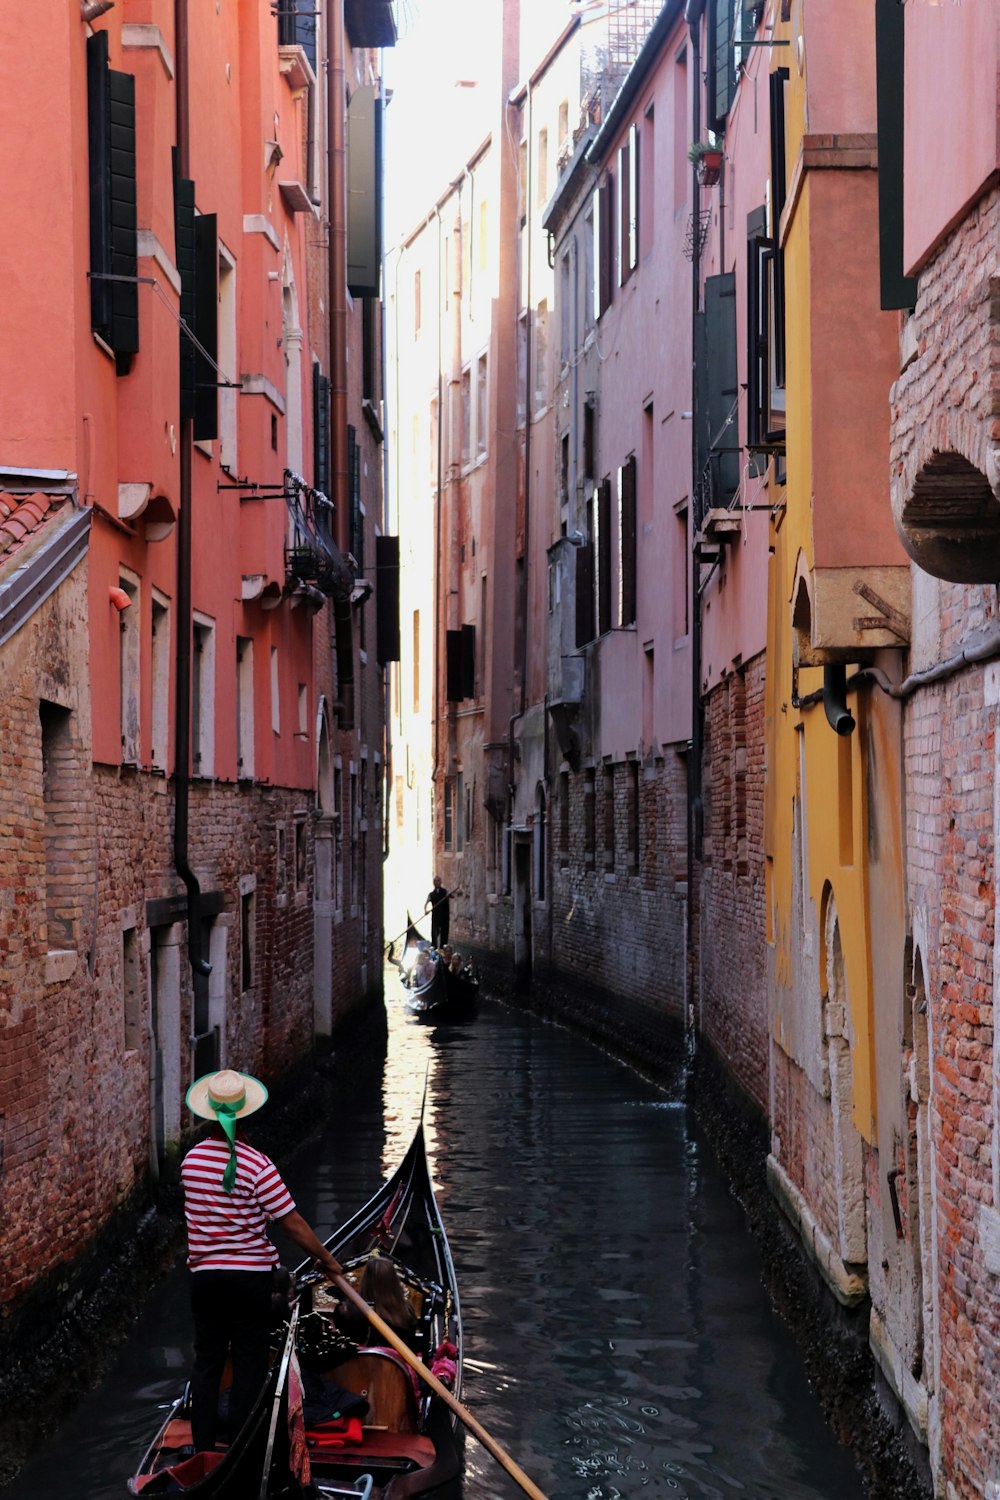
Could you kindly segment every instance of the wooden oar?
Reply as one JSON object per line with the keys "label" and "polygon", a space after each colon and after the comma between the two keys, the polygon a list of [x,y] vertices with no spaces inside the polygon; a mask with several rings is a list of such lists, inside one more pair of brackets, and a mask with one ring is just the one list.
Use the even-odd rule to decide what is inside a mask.
{"label": "wooden oar", "polygon": [[532,1500],[546,1500],[545,1496],[522,1469],[456,1397],[443,1385],[362,1297],[345,1277],[338,1275],[333,1280],[341,1292],[366,1318],[385,1340],[429,1387],[441,1398]]}

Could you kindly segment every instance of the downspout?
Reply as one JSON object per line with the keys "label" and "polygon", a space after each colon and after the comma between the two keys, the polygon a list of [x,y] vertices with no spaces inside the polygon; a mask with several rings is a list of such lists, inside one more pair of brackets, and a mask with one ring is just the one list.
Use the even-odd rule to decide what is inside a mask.
{"label": "downspout", "polygon": [[[381,281],[382,295],[380,311],[381,343],[379,365],[379,380],[381,388],[383,409],[383,442],[382,446],[383,488],[382,526],[383,537],[390,535],[390,473],[387,434],[389,430],[388,390],[385,374],[385,360],[388,337],[387,302],[387,251],[383,232],[381,248]],[[393,761],[392,748],[391,689],[392,665],[386,662],[384,669],[383,698],[384,759],[382,814],[383,836],[382,860],[388,860],[390,849],[390,809]],[[384,78],[384,50],[379,51],[379,80],[383,119],[387,106]],[[386,131],[383,127],[381,134],[381,182],[385,182]],[[396,256],[396,305],[398,310],[398,281],[399,255]],[[398,577],[397,573],[397,616],[398,612]]]}
{"label": "downspout", "polygon": [[[691,523],[692,527],[690,605],[691,693],[691,743],[688,766],[687,919],[687,957],[688,991],[685,1022],[690,1029],[693,1019],[692,1001],[698,950],[694,929],[696,863],[702,859],[704,814],[702,777],[703,721],[701,690],[702,643],[699,569],[694,542],[701,524],[697,392],[697,363],[701,283],[700,188],[697,166],[692,166],[692,349],[691,353],[692,453]],[[701,87],[700,26],[704,0],[687,0],[685,15],[691,40],[693,97],[692,112],[692,140],[699,141],[701,134]]]}
{"label": "downspout", "polygon": [[[180,479],[177,530],[177,649],[175,699],[175,763],[174,868],[187,889],[188,950],[194,984],[210,975],[212,965],[202,956],[202,930],[200,906],[200,884],[189,864],[189,827],[192,642],[193,617],[191,592],[193,419],[182,415],[179,420]],[[176,128],[178,171],[182,179],[190,177],[190,128],[188,82],[188,0],[174,0],[176,68]]]}
{"label": "downspout", "polygon": [[436,303],[438,380],[437,385],[437,398],[438,402],[436,472],[433,645],[431,680],[431,701],[433,720],[433,758],[431,782],[432,790],[436,787],[440,764],[440,719],[439,680],[441,539],[442,535],[443,439],[445,424],[442,321],[444,305],[443,294],[443,278],[447,273],[442,271],[442,226],[440,208],[436,206],[437,234],[437,294]]}
{"label": "downspout", "polygon": [[524,451],[524,521],[520,610],[520,649],[519,654],[520,684],[519,707],[510,717],[508,723],[508,826],[513,827],[515,804],[515,787],[514,724],[525,715],[527,694],[528,560],[529,548],[531,428],[533,404],[532,379],[532,333],[531,222],[533,176],[532,110],[532,88],[530,81],[527,86],[527,182],[518,186],[524,195],[525,219],[524,251],[525,317],[525,339],[524,402],[525,424]]}
{"label": "downspout", "polygon": [[[347,419],[347,376],[346,173],[344,0],[331,0],[328,9],[327,59],[329,240],[328,285],[330,316],[331,419],[331,452],[335,539],[342,558],[348,557],[350,537],[348,508]],[[355,719],[355,692],[352,606],[349,598],[338,597],[333,601],[338,690],[337,713],[341,730],[353,730]]]}

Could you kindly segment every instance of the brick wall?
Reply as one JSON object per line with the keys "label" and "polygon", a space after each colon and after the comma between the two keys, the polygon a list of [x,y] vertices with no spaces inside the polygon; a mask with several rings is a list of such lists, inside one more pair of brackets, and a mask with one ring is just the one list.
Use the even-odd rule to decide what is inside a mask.
{"label": "brick wall", "polygon": [[764,710],[764,656],[758,657],[715,689],[705,701],[704,776],[705,828],[703,865],[698,873],[698,915],[699,935],[697,1008],[701,1031],[742,1087],[765,1114],[768,1106],[768,1021],[763,834],[765,759]]}

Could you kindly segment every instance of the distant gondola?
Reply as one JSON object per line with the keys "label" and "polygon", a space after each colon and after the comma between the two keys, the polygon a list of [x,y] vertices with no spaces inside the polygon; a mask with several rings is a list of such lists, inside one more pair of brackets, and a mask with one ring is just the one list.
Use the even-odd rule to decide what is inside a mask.
{"label": "distant gondola", "polygon": [[[202,1500],[280,1500],[340,1495],[390,1499],[394,1494],[419,1495],[450,1483],[459,1471],[453,1415],[441,1397],[430,1392],[395,1351],[374,1342],[357,1347],[340,1333],[333,1317],[339,1291],[319,1276],[303,1276],[300,1268],[297,1297],[277,1336],[269,1378],[248,1421],[228,1447],[208,1455],[191,1453],[190,1392],[187,1387],[171,1408],[128,1485],[129,1495],[185,1492]],[[450,1251],[431,1185],[421,1123],[399,1167],[366,1205],[325,1242],[356,1287],[371,1255],[391,1258],[416,1316],[412,1351],[458,1395],[461,1389],[463,1345],[458,1294]]]}
{"label": "distant gondola", "polygon": [[479,983],[468,964],[457,970],[450,967],[446,957],[423,937],[411,919],[408,923],[402,957],[396,960],[390,948],[390,960],[399,967],[406,1008],[418,1019],[437,1022],[468,1017],[474,1012],[479,994]]}

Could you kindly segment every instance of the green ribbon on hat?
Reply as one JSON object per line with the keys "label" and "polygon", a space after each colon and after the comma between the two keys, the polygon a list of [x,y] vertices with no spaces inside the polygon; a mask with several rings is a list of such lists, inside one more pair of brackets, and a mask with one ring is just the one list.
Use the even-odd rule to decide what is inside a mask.
{"label": "green ribbon on hat", "polygon": [[210,1098],[209,1103],[216,1115],[219,1124],[229,1142],[230,1155],[222,1178],[222,1188],[227,1195],[231,1195],[236,1181],[238,1162],[236,1147],[236,1116],[245,1103],[245,1095],[235,1103],[220,1103]]}

